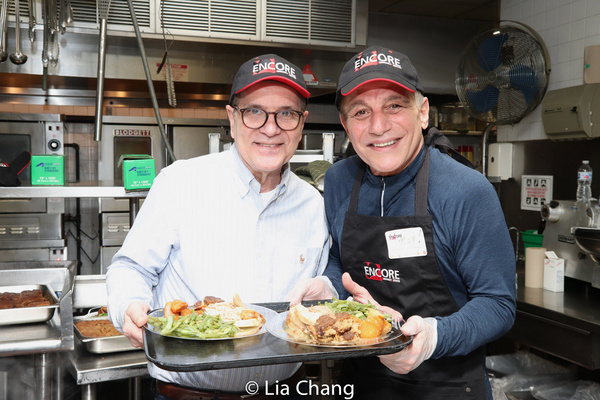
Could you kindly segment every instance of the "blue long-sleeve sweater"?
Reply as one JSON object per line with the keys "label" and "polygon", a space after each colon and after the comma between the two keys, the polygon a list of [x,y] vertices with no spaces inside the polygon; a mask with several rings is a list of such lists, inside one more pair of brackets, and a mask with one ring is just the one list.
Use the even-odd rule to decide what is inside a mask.
{"label": "blue long-sleeve sweater", "polygon": [[[513,248],[499,200],[493,187],[481,173],[461,164],[434,148],[430,148],[430,166],[428,196],[428,213],[433,217],[434,243],[438,263],[446,283],[460,310],[452,315],[438,319],[438,343],[432,358],[467,354],[481,346],[500,337],[512,327],[515,316],[515,261]],[[399,216],[414,215],[416,175],[424,153],[423,149],[408,168],[396,175],[383,178],[372,174],[368,170],[363,177],[358,206],[358,214],[376,216]],[[342,298],[347,294],[341,283],[341,237],[345,215],[348,209],[354,179],[361,162],[357,155],[333,164],[326,173],[324,194],[326,211],[332,242],[328,265],[324,274],[329,277]]]}

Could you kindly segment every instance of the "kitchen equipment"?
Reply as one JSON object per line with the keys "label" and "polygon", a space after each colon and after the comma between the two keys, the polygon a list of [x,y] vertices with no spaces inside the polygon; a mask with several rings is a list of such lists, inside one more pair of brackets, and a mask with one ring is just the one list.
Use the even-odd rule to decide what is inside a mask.
{"label": "kitchen equipment", "polygon": [[36,36],[36,26],[35,7],[34,0],[28,0],[28,14],[29,18],[28,27],[28,36],[31,43],[35,42]]}
{"label": "kitchen equipment", "polygon": [[140,350],[140,348],[136,348],[131,345],[131,343],[127,337],[123,335],[103,337],[90,337],[83,335],[77,327],[77,323],[81,321],[100,320],[108,320],[108,317],[98,317],[80,316],[73,318],[74,324],[74,331],[75,335],[88,351],[95,354],[105,354],[125,351]]}
{"label": "kitchen equipment", "polygon": [[549,138],[554,140],[575,139],[590,139],[600,136],[600,116],[595,112],[600,106],[600,83],[594,83],[553,90],[548,92],[542,103],[542,121],[545,132]]}
{"label": "kitchen equipment", "polygon": [[600,229],[596,228],[583,228],[579,227],[574,229],[574,234],[575,240],[578,246],[590,255],[595,262],[600,264]]}
{"label": "kitchen equipment", "polygon": [[530,26],[514,21],[502,21],[500,25],[484,31],[475,37],[464,50],[455,73],[455,85],[458,96],[465,109],[474,119],[489,123],[483,134],[482,152],[483,158],[482,171],[487,177],[487,137],[494,125],[515,124],[531,113],[541,101],[547,89],[550,71],[550,58],[546,47],[540,36]]}
{"label": "kitchen equipment", "polygon": [[15,33],[16,49],[15,53],[9,54],[10,61],[14,64],[19,65],[24,64],[27,60],[27,56],[21,52],[20,47],[20,0],[15,0]]}
{"label": "kitchen equipment", "polygon": [[6,61],[8,57],[7,44],[7,36],[8,14],[8,0],[2,0],[0,12],[0,62]]}
{"label": "kitchen equipment", "polygon": [[[123,154],[144,154],[153,156],[157,173],[167,165],[167,154],[155,118],[149,117],[130,117],[104,116],[102,122],[102,133],[103,139],[98,144],[98,178],[102,181],[115,181],[119,182],[123,181],[122,168],[118,168],[118,161]],[[219,138],[226,138],[228,121],[215,119],[181,119],[177,118],[163,120],[167,124],[164,128],[173,151],[177,159],[186,159],[210,153],[210,147],[220,149]],[[99,202],[101,237],[100,259],[101,273],[105,272],[114,255],[119,249],[130,228],[130,204],[129,199],[101,198]]]}
{"label": "kitchen equipment", "polygon": [[0,282],[7,286],[45,285],[58,299],[58,308],[47,322],[32,323],[8,326],[2,326],[0,330],[0,355],[1,359],[32,360],[35,369],[27,371],[19,361],[9,370],[0,371],[0,393],[10,384],[10,399],[62,399],[62,386],[55,383],[61,382],[63,368],[59,352],[69,353],[74,349],[72,296],[73,282],[76,266],[74,260],[64,262],[14,262],[0,263]]}
{"label": "kitchen equipment", "polygon": [[577,206],[575,200],[552,200],[551,202],[542,206],[541,215],[546,221],[546,226],[544,232],[543,247],[555,252],[558,257],[565,260],[565,276],[591,283],[592,287],[600,288],[600,265],[594,261],[596,251],[595,247],[598,236],[594,228],[586,229],[576,227],[577,215]]}
{"label": "kitchen equipment", "polygon": [[[62,215],[66,209],[64,199],[54,198],[8,198],[0,200],[0,261],[45,261],[66,259],[66,243],[62,226]],[[63,125],[60,115],[48,114],[22,114],[0,113],[0,162],[9,162],[25,151],[35,155],[64,155],[63,134]],[[31,167],[27,166],[19,176],[22,186],[30,186],[31,176]]]}

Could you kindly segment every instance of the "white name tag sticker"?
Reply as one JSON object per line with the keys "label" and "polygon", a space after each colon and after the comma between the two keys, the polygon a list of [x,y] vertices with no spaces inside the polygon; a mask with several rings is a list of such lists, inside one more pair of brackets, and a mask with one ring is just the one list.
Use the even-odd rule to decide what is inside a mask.
{"label": "white name tag sticker", "polygon": [[412,228],[399,229],[385,232],[385,236],[388,249],[388,255],[390,259],[397,259],[402,258],[426,256],[427,254],[426,244],[422,228],[416,227]]}

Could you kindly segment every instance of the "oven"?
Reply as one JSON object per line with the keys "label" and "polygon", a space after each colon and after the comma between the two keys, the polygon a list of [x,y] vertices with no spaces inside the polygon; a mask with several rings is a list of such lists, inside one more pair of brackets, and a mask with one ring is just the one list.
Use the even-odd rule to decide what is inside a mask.
{"label": "oven", "polygon": [[[154,117],[103,116],[102,138],[98,145],[98,180],[104,180],[122,182],[122,169],[118,167],[119,158],[124,154],[145,154],[154,157],[156,173],[170,163],[160,130]],[[185,159],[219,151],[228,146],[228,121],[217,119],[163,118],[166,133],[176,159]],[[129,207],[129,199],[101,198],[99,202],[100,233],[100,262],[101,274],[105,273],[114,255],[120,248],[130,228]]]}
{"label": "oven", "polygon": [[[7,261],[59,261],[67,259],[62,219],[65,208],[64,198],[20,198],[18,199],[0,199],[0,262]],[[59,114],[24,114],[0,113],[0,162],[9,163],[25,150],[33,155],[54,154],[64,155],[63,130],[63,123]],[[22,186],[31,186],[31,168],[29,164],[18,176]]]}

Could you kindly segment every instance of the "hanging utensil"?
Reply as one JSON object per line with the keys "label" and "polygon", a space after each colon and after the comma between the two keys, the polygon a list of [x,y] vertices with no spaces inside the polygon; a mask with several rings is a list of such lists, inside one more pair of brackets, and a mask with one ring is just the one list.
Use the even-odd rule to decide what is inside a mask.
{"label": "hanging utensil", "polygon": [[47,91],[47,85],[48,63],[48,47],[50,32],[50,26],[51,22],[50,11],[51,6],[50,3],[53,0],[42,0],[42,17],[44,22],[43,27],[43,41],[42,60],[43,70],[42,89]]}
{"label": "hanging utensil", "polygon": [[101,141],[102,114],[103,108],[104,75],[105,73],[106,45],[107,23],[111,0],[97,0],[98,16],[100,20],[99,42],[98,49],[97,84],[95,119],[95,124],[94,141]]}
{"label": "hanging utensil", "polygon": [[8,6],[8,0],[2,0],[0,12],[0,62],[6,61],[8,57],[7,44],[7,28]]}
{"label": "hanging utensil", "polygon": [[20,0],[14,0],[15,8],[15,29],[16,51],[9,56],[10,60],[13,64],[20,65],[24,64],[27,60],[27,55],[23,54],[20,49]]}
{"label": "hanging utensil", "polygon": [[36,24],[35,7],[34,0],[28,0],[28,9],[29,23],[28,36],[31,43],[33,43],[36,39],[36,32],[35,34],[36,28]]}
{"label": "hanging utensil", "polygon": [[52,66],[56,66],[58,62],[59,50],[59,41],[58,37],[59,31],[59,22],[57,18],[58,10],[58,0],[52,0],[50,4],[49,15],[49,22],[50,34],[48,44],[48,60]]}

